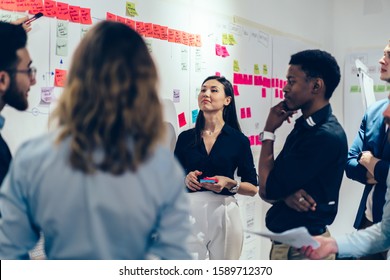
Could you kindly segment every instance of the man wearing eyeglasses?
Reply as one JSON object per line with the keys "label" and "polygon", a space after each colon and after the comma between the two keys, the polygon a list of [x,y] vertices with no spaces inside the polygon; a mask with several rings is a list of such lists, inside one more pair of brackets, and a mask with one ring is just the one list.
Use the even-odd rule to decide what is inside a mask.
{"label": "man wearing eyeglasses", "polygon": [[[26,47],[27,35],[25,30],[22,25],[0,22],[0,38],[4,39],[0,43],[0,131],[6,121],[1,114],[3,108],[8,105],[20,111],[25,111],[28,107],[28,94],[30,87],[36,83],[35,75],[37,70],[31,66],[32,61]],[[8,146],[0,134],[0,185],[8,171],[10,162],[12,157]]]}

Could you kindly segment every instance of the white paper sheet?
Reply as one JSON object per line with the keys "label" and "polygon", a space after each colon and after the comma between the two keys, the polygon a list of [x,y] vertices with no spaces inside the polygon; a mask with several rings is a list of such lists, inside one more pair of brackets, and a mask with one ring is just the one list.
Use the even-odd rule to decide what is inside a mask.
{"label": "white paper sheet", "polygon": [[303,246],[310,246],[314,249],[318,248],[320,245],[309,233],[305,227],[296,228],[280,233],[274,233],[270,231],[257,231],[245,230],[246,232],[260,236],[268,238],[275,241],[290,245],[296,248],[300,248]]}

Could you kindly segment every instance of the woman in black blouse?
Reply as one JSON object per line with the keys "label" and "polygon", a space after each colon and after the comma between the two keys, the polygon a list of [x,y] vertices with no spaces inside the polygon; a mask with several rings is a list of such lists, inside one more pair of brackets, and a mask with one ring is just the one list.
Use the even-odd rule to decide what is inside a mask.
{"label": "woman in black blouse", "polygon": [[[193,235],[190,241],[190,248],[195,259],[240,259],[243,240],[243,232],[239,209],[234,195],[237,193],[243,195],[254,196],[258,193],[256,172],[248,138],[242,133],[237,118],[232,85],[225,77],[211,76],[204,80],[198,98],[199,112],[196,123],[194,128],[184,131],[179,135],[175,150],[175,154],[186,172],[185,183],[191,203],[191,220],[193,224]],[[215,183],[199,182],[206,177],[211,177],[217,181]],[[238,176],[241,180],[235,179],[235,170]]]}

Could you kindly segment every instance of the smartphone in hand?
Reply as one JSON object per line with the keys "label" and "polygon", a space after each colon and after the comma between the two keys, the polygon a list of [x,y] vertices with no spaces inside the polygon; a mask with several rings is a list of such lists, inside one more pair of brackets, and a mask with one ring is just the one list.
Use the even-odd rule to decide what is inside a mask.
{"label": "smartphone in hand", "polygon": [[213,177],[205,177],[201,179],[200,178],[200,183],[211,183],[213,184],[218,183],[218,179]]}

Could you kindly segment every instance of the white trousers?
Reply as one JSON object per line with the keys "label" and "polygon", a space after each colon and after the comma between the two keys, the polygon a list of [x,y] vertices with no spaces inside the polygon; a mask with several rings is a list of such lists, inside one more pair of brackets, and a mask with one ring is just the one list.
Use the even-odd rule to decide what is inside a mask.
{"label": "white trousers", "polygon": [[208,190],[203,192],[196,192],[187,194],[189,198],[191,206],[191,213],[190,220],[192,224],[192,235],[189,241],[189,248],[194,259],[204,260],[205,259],[215,260],[232,259],[239,259],[240,257],[243,244],[243,230],[239,208],[236,199],[232,196],[218,195]]}

